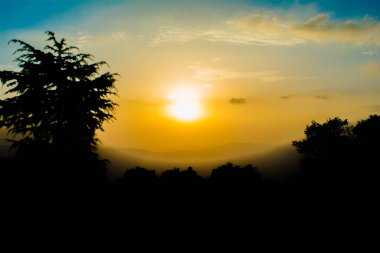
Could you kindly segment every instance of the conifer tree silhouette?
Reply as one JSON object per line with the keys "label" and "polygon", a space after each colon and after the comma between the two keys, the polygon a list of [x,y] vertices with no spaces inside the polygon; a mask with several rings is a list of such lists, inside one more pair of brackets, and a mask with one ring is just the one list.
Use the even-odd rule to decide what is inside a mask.
{"label": "conifer tree silhouette", "polygon": [[108,64],[102,61],[94,62],[92,55],[79,52],[78,47],[68,46],[64,38],[59,40],[53,32],[47,30],[48,43],[42,51],[23,41],[14,39],[9,42],[21,46],[14,53],[20,55],[15,59],[21,71],[0,71],[0,80],[6,90],[7,98],[0,100],[0,128],[4,127],[13,138],[11,147],[16,150],[16,157],[26,160],[41,155],[47,156],[57,154],[62,157],[67,157],[98,160],[96,130],[103,130],[102,126],[104,122],[112,119],[116,104],[109,97],[116,94],[115,83],[117,74],[108,72],[100,73],[100,67]]}

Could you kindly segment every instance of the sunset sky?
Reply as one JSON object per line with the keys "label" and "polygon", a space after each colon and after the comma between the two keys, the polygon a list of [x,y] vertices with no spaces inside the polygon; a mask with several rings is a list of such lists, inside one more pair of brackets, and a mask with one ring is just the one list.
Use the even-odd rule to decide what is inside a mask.
{"label": "sunset sky", "polygon": [[257,0],[184,1],[60,0],[0,0],[0,69],[17,69],[13,53],[17,46],[7,44],[10,39],[17,38],[43,49],[46,37],[44,31],[50,30],[68,39],[69,44],[78,46],[82,52],[88,52],[94,55],[96,60],[105,60],[110,66],[110,71],[120,74],[117,84],[118,91],[116,120],[105,126],[105,132],[98,134],[104,146],[118,148],[133,148],[161,152],[183,150],[193,150],[235,143],[247,143],[267,145],[281,145],[302,137],[305,126],[313,120],[323,121],[330,117],[340,116],[354,122],[380,112],[380,4],[378,0],[269,1]]}

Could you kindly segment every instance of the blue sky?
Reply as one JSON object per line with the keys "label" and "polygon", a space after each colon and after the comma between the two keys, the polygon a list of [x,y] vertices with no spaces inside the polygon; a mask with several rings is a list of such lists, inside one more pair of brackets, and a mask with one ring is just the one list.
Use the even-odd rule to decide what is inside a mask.
{"label": "blue sky", "polygon": [[80,5],[87,4],[93,2],[98,2],[100,1],[82,0],[57,0],[53,1],[49,0],[0,0],[0,15],[3,20],[0,24],[0,29],[13,29],[29,27],[34,26],[39,23],[56,15],[64,13]]}
{"label": "blue sky", "polygon": [[[99,0],[17,0],[0,0],[0,15],[2,19],[0,26],[2,30],[32,27],[47,19],[67,12],[78,7],[82,6],[97,5],[104,6],[127,2],[132,2],[127,0],[107,0],[105,1]],[[322,0],[318,1],[302,0],[243,0],[239,0],[229,1],[225,0],[219,1],[203,1],[206,2],[225,2],[244,3],[253,5],[285,7],[292,5],[295,3],[304,4],[314,4],[322,11],[334,13],[339,18],[354,17],[368,15],[378,18],[380,14],[380,1],[376,0],[363,0],[359,1],[355,0]]]}

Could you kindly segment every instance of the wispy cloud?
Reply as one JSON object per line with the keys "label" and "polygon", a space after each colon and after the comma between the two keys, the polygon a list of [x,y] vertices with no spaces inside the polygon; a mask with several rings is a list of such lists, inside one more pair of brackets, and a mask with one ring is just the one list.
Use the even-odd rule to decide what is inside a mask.
{"label": "wispy cloud", "polygon": [[118,32],[112,32],[111,37],[113,40],[119,43],[127,41],[126,40],[126,32],[120,31],[116,31]]}
{"label": "wispy cloud", "polygon": [[304,39],[294,38],[274,38],[269,36],[261,35],[254,35],[250,34],[245,31],[235,29],[231,29],[231,27],[226,27],[222,29],[211,29],[207,30],[197,29],[188,29],[181,27],[166,27],[160,29],[158,33],[152,39],[149,44],[152,48],[168,42],[175,43],[182,43],[190,41],[199,39],[212,42],[221,42],[234,44],[247,45],[276,45],[287,46],[291,45],[304,43]]}
{"label": "wispy cloud", "polygon": [[293,20],[289,20],[283,19],[275,14],[269,13],[253,13],[253,14],[244,16],[236,19],[227,21],[227,24],[240,30],[243,31],[253,39],[257,41],[262,43],[262,45],[267,45],[288,46],[305,43],[306,41],[305,39],[299,36],[295,36],[291,31],[293,26],[295,22]]}
{"label": "wispy cloud", "polygon": [[155,47],[161,44],[168,42],[174,42],[178,43],[185,42],[196,39],[202,37],[202,33],[201,31],[191,30],[178,27],[167,26],[160,28],[158,32],[154,37],[149,43],[151,47]]}
{"label": "wispy cloud", "polygon": [[232,69],[226,68],[220,68],[208,66],[205,66],[201,64],[194,64],[187,67],[194,71],[193,78],[204,82],[211,82],[220,80],[231,79],[257,79],[263,82],[274,82],[289,79],[290,77],[282,74],[278,71],[240,71]]}
{"label": "wispy cloud", "polygon": [[317,95],[301,94],[288,94],[290,95],[285,95],[278,98],[281,99],[286,100],[297,97],[311,98],[315,99],[326,100],[331,99],[331,97],[326,95]]}
{"label": "wispy cloud", "polygon": [[202,33],[202,38],[209,41],[218,42],[222,42],[234,44],[247,45],[252,45],[263,46],[268,45],[283,46],[287,46],[304,43],[304,40],[297,38],[275,38],[271,36],[267,36],[264,34],[251,34],[244,31],[235,30],[235,29],[226,28],[225,30],[212,30]]}
{"label": "wispy cloud", "polygon": [[306,43],[311,41],[321,43],[340,42],[351,43],[358,46],[369,45],[375,45],[380,46],[380,22],[370,17],[366,16],[361,19],[333,20],[328,13],[321,13],[309,17],[305,19],[297,18],[297,15],[285,15],[264,12],[260,13],[256,13],[225,21],[223,27],[213,29],[207,28],[203,29],[199,29],[171,26],[162,27],[150,42],[150,46],[155,47],[166,42],[182,43],[199,39],[208,41],[229,43],[247,45],[258,45],[289,46]]}
{"label": "wispy cloud", "polygon": [[88,33],[84,32],[77,32],[77,36],[76,41],[76,46],[83,49],[84,48],[90,43],[91,37]]}
{"label": "wispy cloud", "polygon": [[308,41],[323,42],[348,42],[357,45],[380,45],[380,22],[366,15],[363,19],[333,20],[328,13],[322,13],[312,16],[305,20],[284,18],[273,14],[263,13],[258,14],[252,14],[230,22],[240,28],[255,36],[259,36],[279,42],[283,41],[287,41],[291,44],[304,43]]}
{"label": "wispy cloud", "polygon": [[75,42],[74,44],[81,49],[88,49],[88,47],[96,45],[101,45],[103,44],[108,45],[106,44],[111,45],[120,44],[126,41],[127,41],[127,33],[124,31],[115,31],[111,32],[107,31],[99,31],[95,32],[78,32],[73,35],[69,33],[69,37],[73,37],[72,38]]}
{"label": "wispy cloud", "polygon": [[320,42],[329,42],[333,41],[340,42],[350,42],[357,45],[380,45],[380,25],[379,21],[367,16],[361,19],[353,19],[341,21],[336,21],[332,20],[330,15],[326,13],[321,13],[310,18],[305,22],[296,24],[293,28],[298,35],[308,39]]}
{"label": "wispy cloud", "polygon": [[369,50],[367,51],[360,52],[364,55],[369,56],[373,56],[377,53],[375,51]]}

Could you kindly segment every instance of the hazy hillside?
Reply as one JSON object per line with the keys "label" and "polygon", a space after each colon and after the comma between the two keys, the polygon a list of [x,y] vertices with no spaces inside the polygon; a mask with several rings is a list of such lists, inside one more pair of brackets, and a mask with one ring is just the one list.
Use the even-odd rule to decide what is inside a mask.
{"label": "hazy hillside", "polygon": [[[131,148],[114,148],[100,147],[100,152],[101,156],[107,158],[111,163],[109,167],[109,175],[112,177],[120,177],[127,169],[139,166],[157,170],[159,172],[176,167],[185,168],[192,166],[201,176],[208,176],[212,169],[224,163],[230,161],[236,164],[243,165],[251,164],[258,167],[261,173],[266,177],[276,178],[284,175],[288,175],[288,172],[298,167],[299,159],[299,155],[291,145],[273,146],[263,144],[241,143],[231,143],[223,145],[199,150],[182,150],[170,152],[155,152],[147,150]],[[11,157],[13,152],[9,152],[9,144],[2,143],[0,146],[0,153],[2,157]]]}
{"label": "hazy hillside", "polygon": [[242,165],[251,164],[258,167],[261,173],[267,177],[277,177],[287,173],[291,170],[298,167],[299,155],[291,145],[275,146],[247,143],[232,143],[224,145],[196,151],[188,151],[162,152],[162,153],[139,149],[129,148],[120,149],[106,148],[101,149],[100,153],[111,161],[110,174],[117,177],[124,173],[126,169],[138,166],[154,169],[159,172],[176,167],[185,168],[191,166],[201,175],[205,176],[209,175],[210,171],[217,166],[223,163],[230,161],[234,163]]}

